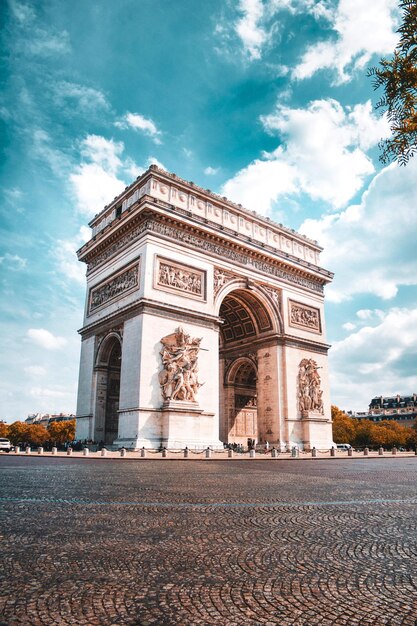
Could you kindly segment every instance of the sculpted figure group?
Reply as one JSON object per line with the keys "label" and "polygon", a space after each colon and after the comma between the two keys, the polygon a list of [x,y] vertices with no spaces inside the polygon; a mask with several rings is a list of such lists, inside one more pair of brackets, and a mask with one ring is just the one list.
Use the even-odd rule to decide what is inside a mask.
{"label": "sculpted figure group", "polygon": [[196,402],[196,397],[199,387],[202,386],[198,381],[198,353],[200,348],[201,338],[191,338],[180,326],[175,332],[161,339],[162,349],[160,352],[163,366],[163,370],[159,373],[159,380],[161,387],[163,397],[165,401],[171,400]]}
{"label": "sculpted figure group", "polygon": [[189,271],[161,262],[159,268],[159,273],[158,280],[159,284],[171,287],[187,292],[199,295],[202,295],[202,284],[201,275],[191,271]]}
{"label": "sculpted figure group", "polygon": [[299,411],[304,415],[311,411],[324,413],[322,394],[324,394],[320,388],[321,380],[318,371],[319,368],[313,359],[303,359],[300,363],[299,367],[298,382]]}

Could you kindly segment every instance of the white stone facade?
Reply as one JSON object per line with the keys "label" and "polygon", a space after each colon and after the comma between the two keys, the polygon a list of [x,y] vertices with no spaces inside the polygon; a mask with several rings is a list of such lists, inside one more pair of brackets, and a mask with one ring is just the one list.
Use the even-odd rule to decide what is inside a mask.
{"label": "white stone facade", "polygon": [[[320,247],[313,241],[162,170],[153,166],[90,222],[94,236],[79,250],[79,259],[87,264],[87,294],[83,328],[77,413],[77,437],[130,448],[166,446],[170,448],[220,446],[224,443],[247,443],[248,437],[284,449],[295,444],[304,447],[330,447],[332,438],[325,330],[323,286],[332,279],[332,274],[319,266]],[[173,347],[171,366],[161,355],[162,339],[183,332]],[[307,359],[316,378],[310,386],[300,383],[300,366]],[[193,351],[191,360],[183,355],[184,337],[199,339],[198,357]],[[300,394],[313,394],[313,385],[321,401],[301,410]],[[177,397],[167,398],[167,388]]]}

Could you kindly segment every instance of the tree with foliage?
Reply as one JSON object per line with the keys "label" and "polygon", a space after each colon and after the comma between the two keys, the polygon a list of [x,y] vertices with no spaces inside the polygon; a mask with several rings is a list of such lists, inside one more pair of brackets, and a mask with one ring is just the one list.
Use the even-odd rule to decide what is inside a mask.
{"label": "tree with foliage", "polygon": [[0,438],[8,438],[8,424],[7,424],[4,422],[0,422]]}
{"label": "tree with foliage", "polygon": [[405,165],[417,150],[417,0],[401,0],[399,5],[403,12],[403,21],[401,26],[398,30],[400,38],[392,59],[381,58],[379,66],[368,69],[368,76],[372,76],[374,89],[383,88],[384,94],[374,107],[386,114],[392,131],[392,137],[381,141],[379,145],[381,150],[380,160],[384,163],[397,159],[400,165]]}
{"label": "tree with foliage", "polygon": [[74,420],[56,421],[49,423],[48,428],[48,432],[49,440],[56,445],[59,444],[64,444],[62,443],[73,441],[75,437],[76,421],[74,418]]}
{"label": "tree with foliage", "polygon": [[20,421],[16,421],[9,426],[8,431],[8,436],[13,445],[26,444],[38,446],[44,444],[49,438],[48,432],[42,424],[29,424]]}
{"label": "tree with foliage", "polygon": [[353,443],[355,436],[355,425],[354,420],[347,415],[335,405],[332,405],[331,410],[332,419],[333,423],[333,440],[337,443]]}

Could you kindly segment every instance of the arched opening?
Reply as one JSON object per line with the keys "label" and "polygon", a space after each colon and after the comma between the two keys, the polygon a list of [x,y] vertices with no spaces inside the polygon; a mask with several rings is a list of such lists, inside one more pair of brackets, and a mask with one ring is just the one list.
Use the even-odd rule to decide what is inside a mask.
{"label": "arched opening", "polygon": [[122,352],[120,340],[118,336],[113,334],[106,338],[100,347],[96,365],[97,381],[96,407],[95,422],[95,440],[110,446],[118,436],[119,416],[120,381]]}
{"label": "arched opening", "polygon": [[220,361],[220,439],[225,443],[248,444],[248,439],[252,439],[257,443],[266,440],[268,429],[264,416],[267,409],[264,401],[265,395],[262,381],[258,381],[258,352],[264,341],[271,341],[271,337],[276,332],[271,311],[253,289],[238,288],[228,293],[220,304],[219,315],[221,320],[219,353]]}

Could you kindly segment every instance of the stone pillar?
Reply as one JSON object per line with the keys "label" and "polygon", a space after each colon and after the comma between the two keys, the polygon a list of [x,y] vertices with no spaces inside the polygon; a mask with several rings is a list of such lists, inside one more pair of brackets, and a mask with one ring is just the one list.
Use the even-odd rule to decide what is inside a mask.
{"label": "stone pillar", "polygon": [[20,448],[19,446],[15,446],[14,450],[15,454],[19,454],[20,452]]}
{"label": "stone pillar", "polygon": [[313,458],[317,458],[317,451],[316,447],[313,447],[311,451],[311,454]]}
{"label": "stone pillar", "polygon": [[189,458],[189,450],[187,446],[184,450],[184,458]]}
{"label": "stone pillar", "polygon": [[83,454],[84,456],[88,456],[89,454],[89,450],[86,446],[86,448],[83,448]]}
{"label": "stone pillar", "polygon": [[68,448],[67,451],[67,455],[70,456],[73,454],[73,450],[72,448]]}
{"label": "stone pillar", "polygon": [[278,450],[276,448],[272,448],[271,453],[271,458],[278,458]]}
{"label": "stone pillar", "polygon": [[141,458],[145,458],[146,456],[146,451],[145,447],[142,447],[141,452],[140,454]]}
{"label": "stone pillar", "polygon": [[26,447],[25,452],[28,456],[29,455],[31,454],[31,449],[28,445],[28,447]]}
{"label": "stone pillar", "polygon": [[348,450],[348,457],[352,457],[353,455],[353,450],[354,449],[350,448]]}
{"label": "stone pillar", "polygon": [[230,449],[228,451],[228,458],[233,458],[233,451],[234,450]]}
{"label": "stone pillar", "polygon": [[162,451],[162,458],[167,458],[167,452],[166,448],[163,448]]}
{"label": "stone pillar", "polygon": [[104,457],[108,456],[107,455],[107,450],[106,448],[102,448],[101,452],[101,456]]}
{"label": "stone pillar", "polygon": [[253,449],[252,448],[249,452],[249,457],[251,458],[255,458],[256,454],[255,450]]}
{"label": "stone pillar", "polygon": [[38,455],[43,455],[44,451],[44,448],[42,447],[38,447]]}
{"label": "stone pillar", "polygon": [[397,455],[397,449],[395,446],[392,450],[392,455]]}
{"label": "stone pillar", "polygon": [[121,448],[120,453],[120,457],[126,457],[126,450],[125,448]]}
{"label": "stone pillar", "polygon": [[369,454],[369,448],[366,447],[364,450],[364,456],[368,456]]}
{"label": "stone pillar", "polygon": [[205,451],[205,457],[206,459],[210,459],[212,455],[212,452],[210,448],[207,448]]}
{"label": "stone pillar", "polygon": [[56,447],[52,447],[51,453],[53,454],[51,455],[57,455],[57,451],[58,452]]}
{"label": "stone pillar", "polygon": [[382,447],[380,447],[378,451],[379,456],[382,456],[384,453],[384,451]]}
{"label": "stone pillar", "polygon": [[335,456],[335,449],[332,445],[332,448],[330,450],[330,456],[333,457]]}

